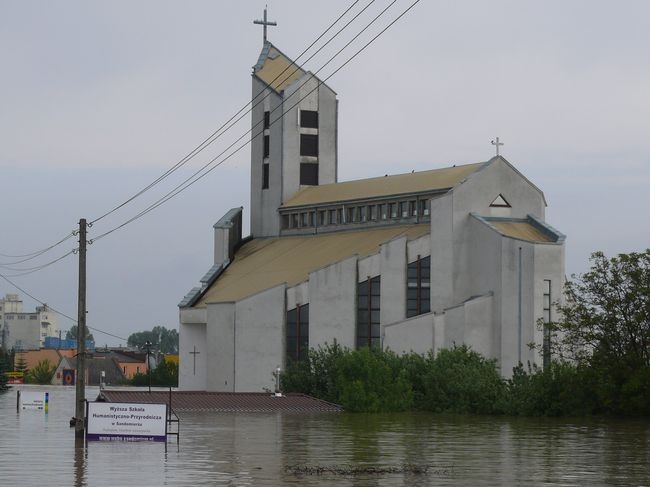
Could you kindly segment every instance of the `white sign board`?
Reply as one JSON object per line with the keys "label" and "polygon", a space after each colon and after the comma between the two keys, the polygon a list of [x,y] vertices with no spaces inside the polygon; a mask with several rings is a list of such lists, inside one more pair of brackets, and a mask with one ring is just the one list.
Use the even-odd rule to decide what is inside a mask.
{"label": "white sign board", "polygon": [[20,409],[37,410],[44,410],[46,402],[46,392],[21,391],[20,396]]}
{"label": "white sign board", "polygon": [[88,441],[166,441],[167,426],[167,404],[145,404],[98,402],[89,402],[87,412],[87,425],[86,436]]}

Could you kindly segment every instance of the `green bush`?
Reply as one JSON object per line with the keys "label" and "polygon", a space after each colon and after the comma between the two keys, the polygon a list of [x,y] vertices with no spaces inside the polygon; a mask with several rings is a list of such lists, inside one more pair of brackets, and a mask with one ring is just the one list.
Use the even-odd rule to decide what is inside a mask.
{"label": "green bush", "polygon": [[136,373],[130,381],[131,385],[138,386],[148,386],[150,383],[152,386],[167,387],[178,387],[178,364],[163,359],[155,368],[151,370],[151,378],[148,373]]}
{"label": "green bush", "polygon": [[36,366],[32,369],[27,372],[25,376],[25,383],[36,384],[50,384],[53,376],[57,366],[51,364],[47,358],[43,360],[38,362]]}
{"label": "green bush", "polygon": [[413,404],[413,392],[405,370],[401,366],[399,358],[391,352],[386,352],[365,347],[355,352],[347,353],[341,356],[338,361],[338,380],[340,384],[340,403],[347,411],[356,412],[383,412],[404,411],[410,409]]}
{"label": "green bush", "polygon": [[465,346],[461,346],[440,351],[435,358],[429,360],[429,365],[426,370],[424,378],[424,393],[422,409],[438,412],[492,414],[502,412],[502,403],[505,390],[505,383],[497,370],[495,360],[488,360]]}

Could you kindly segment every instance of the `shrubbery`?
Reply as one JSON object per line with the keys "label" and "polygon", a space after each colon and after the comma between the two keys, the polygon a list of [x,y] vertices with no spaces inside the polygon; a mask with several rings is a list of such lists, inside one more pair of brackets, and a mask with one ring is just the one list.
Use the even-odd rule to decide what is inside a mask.
{"label": "shrubbery", "polygon": [[163,360],[151,371],[151,378],[148,373],[138,373],[134,375],[130,382],[131,385],[138,386],[147,386],[150,384],[153,386],[170,387],[178,387],[178,364],[171,361]]}
{"label": "shrubbery", "polygon": [[517,367],[510,379],[502,379],[493,360],[489,360],[465,346],[440,351],[435,357],[431,354],[424,356],[413,353],[401,355],[388,351],[366,348],[352,352],[335,344],[310,351],[306,360],[291,364],[282,375],[282,387],[285,392],[300,392],[341,405],[349,412],[382,412],[420,410],[443,413],[500,414],[528,416],[573,416],[593,414],[646,415],[650,414],[650,369],[646,368],[627,378],[623,387],[618,389],[619,398],[614,406],[607,398],[611,397],[610,382],[592,368],[565,362],[554,362],[545,370],[534,367]]}

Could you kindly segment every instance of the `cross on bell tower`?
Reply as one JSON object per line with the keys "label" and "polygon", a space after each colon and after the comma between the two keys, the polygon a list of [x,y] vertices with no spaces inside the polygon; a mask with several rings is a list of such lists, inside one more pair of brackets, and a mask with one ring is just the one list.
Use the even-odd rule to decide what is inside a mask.
{"label": "cross on bell tower", "polygon": [[267,6],[265,6],[264,12],[264,16],[263,20],[254,20],[253,23],[256,24],[263,25],[263,42],[266,43],[267,39],[267,26],[277,26],[277,22],[273,21],[268,21],[267,18]]}

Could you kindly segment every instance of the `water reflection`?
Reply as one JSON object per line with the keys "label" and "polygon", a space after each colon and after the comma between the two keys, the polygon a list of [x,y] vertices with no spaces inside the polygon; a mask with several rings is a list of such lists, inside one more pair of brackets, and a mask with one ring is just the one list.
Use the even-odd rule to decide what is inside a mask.
{"label": "water reflection", "polygon": [[[0,395],[0,468],[2,485],[73,485],[77,486],[156,485],[310,486],[335,484],[345,486],[512,485],[650,485],[650,426],[647,421],[629,421],[578,419],[563,420],[441,416],[425,414],[366,415],[358,414],[220,414],[197,412],[181,414],[180,444],[173,437],[168,444],[92,443],[80,448],[75,447],[74,430],[67,424],[74,409],[74,388],[50,387],[50,411],[48,415],[34,411],[16,412],[15,391]],[[95,397],[91,389],[86,396]]]}

